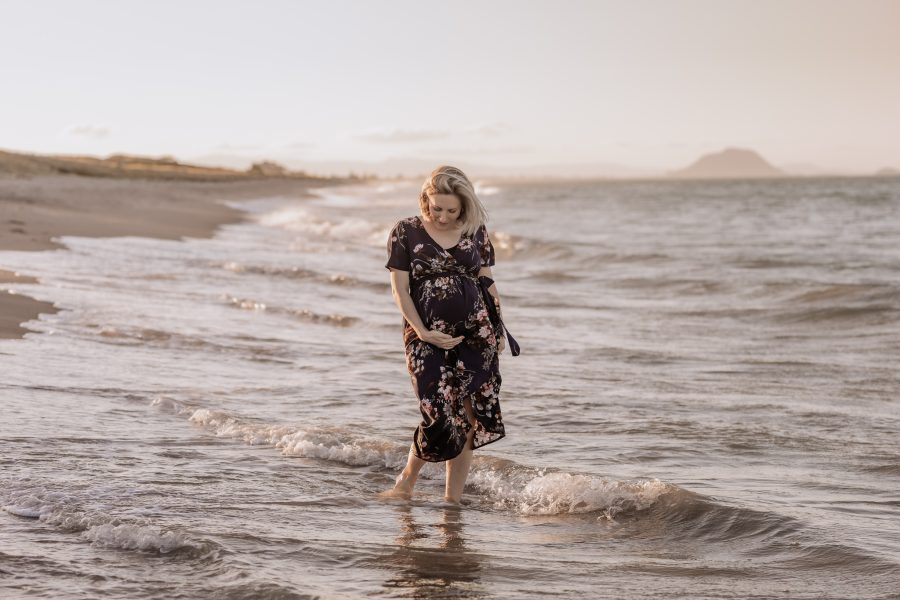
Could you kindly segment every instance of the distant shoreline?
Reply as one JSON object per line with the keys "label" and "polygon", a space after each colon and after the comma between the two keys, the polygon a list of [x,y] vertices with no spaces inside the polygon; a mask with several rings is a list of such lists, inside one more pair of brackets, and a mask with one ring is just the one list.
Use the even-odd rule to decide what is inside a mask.
{"label": "distant shoreline", "polygon": [[0,339],[20,338],[30,331],[21,325],[44,314],[59,312],[52,303],[37,300],[20,292],[18,285],[38,282],[26,274],[15,275],[4,263],[2,251],[40,251],[64,248],[55,238],[68,235],[90,237],[139,236],[166,239],[199,238],[211,237],[220,226],[245,220],[247,213],[225,205],[224,201],[273,196],[310,197],[310,188],[352,183],[348,180],[293,177],[251,177],[219,181],[177,181],[162,179],[91,177],[55,174],[26,177],[0,178]]}
{"label": "distant shoreline", "polygon": [[[86,155],[43,155],[0,149],[0,177],[69,174],[105,178],[138,178],[154,180],[220,182],[261,180],[274,177],[297,179],[340,179],[353,182],[410,180],[422,181],[437,163],[422,159],[409,161],[370,163],[347,161],[333,163],[309,161],[306,167],[324,172],[342,172],[347,176],[315,176],[305,170],[294,171],[276,162],[262,159],[241,170],[225,167],[180,162],[171,156],[152,157],[122,154],[114,154],[104,158]],[[456,164],[476,179],[501,182],[565,182],[698,181],[790,180],[900,177],[900,169],[886,167],[870,172],[849,172],[806,165],[775,166],[751,149],[727,148],[721,152],[704,154],[690,166],[679,169],[655,169],[618,166],[600,161],[596,163],[522,165],[516,168],[493,165]]]}

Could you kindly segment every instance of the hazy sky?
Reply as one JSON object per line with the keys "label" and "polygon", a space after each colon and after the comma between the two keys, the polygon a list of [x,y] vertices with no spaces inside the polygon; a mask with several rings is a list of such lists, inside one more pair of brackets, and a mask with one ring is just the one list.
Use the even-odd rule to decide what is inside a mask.
{"label": "hazy sky", "polygon": [[862,171],[900,165],[900,0],[604,1],[386,1],[26,1],[0,0],[0,103],[0,148],[38,152],[171,154],[183,159],[218,153],[318,160],[416,157],[507,165],[606,162],[649,168],[678,168],[705,152],[732,146],[755,148],[775,164],[810,163],[828,168]]}

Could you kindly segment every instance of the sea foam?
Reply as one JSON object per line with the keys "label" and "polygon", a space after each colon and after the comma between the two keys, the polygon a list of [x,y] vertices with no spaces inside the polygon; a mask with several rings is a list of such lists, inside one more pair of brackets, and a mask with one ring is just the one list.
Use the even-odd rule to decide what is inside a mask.
{"label": "sea foam", "polygon": [[103,547],[159,553],[185,552],[196,557],[217,552],[218,546],[212,542],[196,540],[184,532],[168,530],[154,524],[147,519],[126,520],[99,508],[87,508],[91,504],[111,504],[130,494],[128,490],[111,490],[100,486],[90,487],[78,491],[62,492],[55,490],[58,484],[54,482],[32,482],[24,484],[9,481],[3,482],[2,509],[13,515],[34,519],[67,533],[76,533],[84,540]]}
{"label": "sea foam", "polygon": [[[587,474],[579,474],[536,468],[481,454],[474,459],[468,483],[488,503],[525,515],[548,515],[570,513],[600,513],[598,518],[613,519],[616,515],[648,509],[664,494],[678,490],[677,486],[656,479],[623,481]],[[344,427],[312,427],[304,428],[260,423],[235,414],[203,408],[190,409],[172,400],[176,412],[190,413],[190,421],[209,429],[219,436],[230,436],[251,445],[272,445],[285,455],[330,460],[353,466],[370,466],[389,469],[399,469],[405,465],[409,447],[391,441],[362,436]],[[443,463],[427,463],[420,476],[424,479],[442,479],[444,467]]]}

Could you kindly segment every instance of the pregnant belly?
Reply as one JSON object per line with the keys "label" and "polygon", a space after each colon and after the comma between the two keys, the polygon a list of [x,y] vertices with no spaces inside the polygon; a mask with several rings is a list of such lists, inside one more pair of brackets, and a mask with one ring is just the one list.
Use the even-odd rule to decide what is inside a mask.
{"label": "pregnant belly", "polygon": [[444,289],[425,290],[419,299],[420,315],[427,327],[455,335],[463,333],[465,323],[479,308],[481,301],[480,291],[473,285],[460,285],[451,291]]}

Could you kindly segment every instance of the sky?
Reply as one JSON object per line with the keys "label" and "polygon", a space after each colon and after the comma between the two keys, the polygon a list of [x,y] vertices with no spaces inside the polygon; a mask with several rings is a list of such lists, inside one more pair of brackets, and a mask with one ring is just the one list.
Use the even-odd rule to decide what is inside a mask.
{"label": "sky", "polygon": [[900,168],[900,0],[640,0],[604,1],[478,0],[180,1],[0,0],[0,103],[0,149],[44,153],[171,155],[183,160],[215,157],[268,158],[296,163],[419,158],[514,167],[605,164],[649,170],[682,168],[703,154],[729,147],[753,148],[775,165],[804,164],[843,172],[870,172],[885,167]]}

